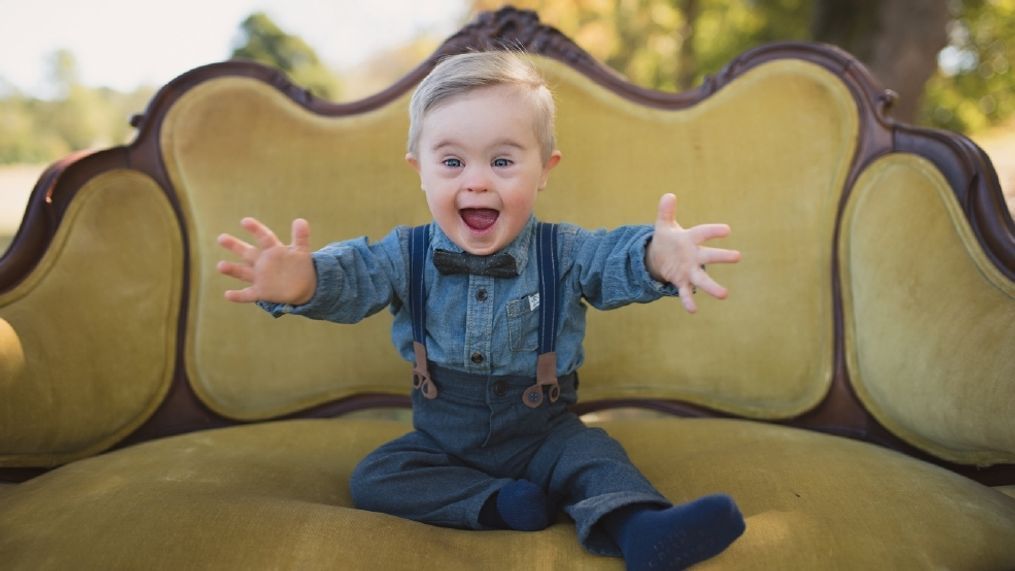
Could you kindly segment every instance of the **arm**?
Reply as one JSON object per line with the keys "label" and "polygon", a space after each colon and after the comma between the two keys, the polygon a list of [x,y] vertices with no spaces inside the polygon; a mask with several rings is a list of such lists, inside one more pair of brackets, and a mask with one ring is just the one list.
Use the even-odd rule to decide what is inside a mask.
{"label": "arm", "polygon": [[576,227],[570,246],[566,240],[563,245],[574,252],[569,281],[574,284],[583,299],[597,309],[606,310],[617,308],[632,303],[644,303],[653,301],[665,295],[677,295],[677,290],[665,283],[657,281],[650,276],[645,261],[645,252],[652,235],[652,227],[644,225],[627,225],[608,230],[603,229],[591,231]]}
{"label": "arm", "polygon": [[716,224],[698,226],[685,230],[674,221],[675,197],[668,193],[661,200],[655,226],[625,226],[609,231],[590,232],[579,229],[574,248],[574,271],[580,293],[590,304],[599,309],[611,309],[635,302],[645,303],[666,295],[679,295],[687,312],[695,312],[697,308],[693,300],[694,289],[698,287],[722,300],[727,294],[726,290],[714,282],[702,268],[703,264],[736,262],[740,257],[739,252],[699,246],[702,241],[729,234],[729,226]]}
{"label": "arm", "polygon": [[398,230],[393,232],[380,242],[372,245],[362,238],[331,244],[314,253],[309,253],[309,228],[304,220],[294,220],[292,245],[281,244],[272,232],[254,219],[244,219],[243,226],[257,238],[257,246],[252,246],[228,235],[220,236],[219,243],[242,258],[242,263],[219,262],[219,271],[252,284],[245,289],[226,291],[226,299],[238,302],[256,301],[258,305],[276,316],[288,313],[343,323],[355,323],[387,306],[404,288],[404,261]]}

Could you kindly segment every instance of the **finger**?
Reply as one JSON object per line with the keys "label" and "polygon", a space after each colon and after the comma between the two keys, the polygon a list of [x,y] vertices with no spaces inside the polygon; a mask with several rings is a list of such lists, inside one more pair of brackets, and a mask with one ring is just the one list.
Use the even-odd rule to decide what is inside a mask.
{"label": "finger", "polygon": [[699,254],[699,258],[704,264],[723,263],[735,263],[741,260],[741,252],[734,250],[706,247],[700,247]]}
{"label": "finger", "polygon": [[696,244],[700,244],[708,240],[716,238],[722,238],[728,236],[731,232],[730,227],[726,224],[701,224],[693,227],[689,229],[692,238]]}
{"label": "finger", "polygon": [[673,193],[666,193],[661,197],[658,205],[656,225],[661,225],[668,226],[675,223],[676,197]]}
{"label": "finger", "polygon": [[254,279],[254,274],[253,270],[249,265],[232,263],[233,262],[219,261],[216,267],[217,271],[225,275],[233,277],[249,283],[252,283]]}
{"label": "finger", "polygon": [[252,261],[256,256],[256,249],[251,245],[229,234],[220,234],[217,239],[218,244],[246,261]]}
{"label": "finger", "polygon": [[240,303],[251,303],[257,301],[258,299],[254,292],[253,288],[249,287],[239,290],[227,290],[225,293],[225,298],[231,302]]}
{"label": "finger", "polygon": [[291,229],[292,247],[298,250],[308,252],[310,251],[309,242],[310,234],[309,223],[304,219],[298,218],[293,220]]}
{"label": "finger", "polygon": [[259,247],[263,250],[282,245],[276,235],[266,226],[259,221],[251,217],[247,217],[240,221],[242,226],[255,237]]}
{"label": "finger", "polygon": [[688,313],[695,313],[697,309],[696,305],[693,299],[693,291],[691,285],[684,285],[679,287],[679,295],[681,302]]}
{"label": "finger", "polygon": [[697,272],[693,281],[694,285],[717,299],[725,299],[728,295],[728,290],[716,282],[713,278],[703,271]]}

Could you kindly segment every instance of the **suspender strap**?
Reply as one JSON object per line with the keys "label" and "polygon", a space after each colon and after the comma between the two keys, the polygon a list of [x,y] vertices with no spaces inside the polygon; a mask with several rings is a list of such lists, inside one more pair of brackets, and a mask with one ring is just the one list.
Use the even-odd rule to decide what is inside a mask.
{"label": "suspender strap", "polygon": [[540,306],[539,345],[538,352],[542,354],[554,352],[557,334],[558,304],[558,285],[559,279],[557,253],[557,245],[558,225],[539,223],[537,229],[537,255],[539,263],[539,286]]}
{"label": "suspender strap", "polygon": [[542,404],[544,387],[548,388],[548,393],[551,404],[559,398],[560,390],[556,372],[556,362],[555,343],[557,338],[559,289],[559,272],[557,256],[558,228],[556,224],[538,223],[537,228],[536,254],[538,259],[540,312],[539,320],[537,370],[537,383],[523,393],[523,403],[534,409]]}
{"label": "suspender strap", "polygon": [[[558,228],[556,224],[538,223],[536,233],[536,254],[538,259],[539,281],[539,353],[537,359],[536,384],[523,391],[523,403],[532,408],[538,408],[543,402],[543,389],[547,388],[550,402],[554,402],[559,398],[560,390],[556,372],[556,359],[555,346],[558,325],[559,273],[557,254]],[[426,303],[424,271],[430,241],[429,224],[412,228],[409,243],[409,305],[411,317],[415,363],[413,371],[413,385],[427,399],[436,399],[438,391],[429,374],[425,341]]]}
{"label": "suspender strap", "polygon": [[409,302],[411,314],[413,340],[420,343],[424,343],[426,309],[425,304],[424,271],[426,255],[429,245],[429,229],[427,225],[412,227],[409,245],[409,257],[410,281]]}
{"label": "suspender strap", "polygon": [[429,375],[425,342],[426,302],[424,275],[425,263],[430,240],[429,225],[423,225],[412,228],[409,243],[409,305],[412,323],[413,345],[415,357],[415,363],[413,371],[413,387],[420,390],[425,398],[432,399],[437,397],[437,389]]}

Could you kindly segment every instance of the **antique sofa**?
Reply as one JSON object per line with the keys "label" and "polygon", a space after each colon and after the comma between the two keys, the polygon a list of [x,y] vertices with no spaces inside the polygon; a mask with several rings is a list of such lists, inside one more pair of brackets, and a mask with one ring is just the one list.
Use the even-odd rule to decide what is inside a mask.
{"label": "antique sofa", "polygon": [[391,348],[387,311],[353,327],[269,314],[222,299],[231,281],[216,273],[217,237],[251,214],[282,230],[297,215],[312,220],[314,247],[362,234],[377,239],[393,226],[429,220],[417,178],[403,162],[409,93],[441,56],[473,49],[523,46],[549,78],[559,103],[558,138],[565,158],[536,205],[541,218],[598,227],[651,222],[661,193],[676,192],[682,223],[728,222],[734,233],[721,244],[744,252],[741,264],[711,269],[732,294],[725,302],[699,298],[700,312],[689,316],[674,299],[607,312],[591,312],[578,410],[624,443],[635,463],[676,503],[717,491],[732,494],[744,511],[748,531],[730,549],[700,567],[721,569],[1015,569],[1015,231],[990,161],[968,138],[896,123],[889,115],[892,98],[853,57],[831,46],[778,43],[747,52],[692,92],[674,95],[634,87],[526,11],[483,14],[393,87],[361,101],[340,105],[316,99],[271,68],[233,61],[192,70],[167,84],[134,120],[138,137],[128,146],[76,155],[51,166],[35,189],[22,225],[0,267],[0,566],[6,569],[92,568],[237,569],[619,569],[621,561],[583,553],[565,515],[542,533],[472,532],[433,527],[352,508],[346,480],[358,460],[379,444],[410,430],[410,368]]}

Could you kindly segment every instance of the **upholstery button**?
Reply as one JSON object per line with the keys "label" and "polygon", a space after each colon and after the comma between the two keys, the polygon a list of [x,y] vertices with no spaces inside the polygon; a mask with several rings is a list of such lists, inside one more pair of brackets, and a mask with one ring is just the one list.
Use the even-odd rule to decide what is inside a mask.
{"label": "upholstery button", "polygon": [[478,352],[474,352],[471,356],[470,358],[472,362],[476,364],[480,364],[484,362],[485,358],[484,358],[483,354],[482,354]]}
{"label": "upholstery button", "polygon": [[493,388],[494,392],[497,396],[503,396],[507,394],[508,385],[506,381],[502,380],[498,380],[493,384]]}
{"label": "upholstery button", "polygon": [[479,289],[476,293],[475,297],[478,301],[482,302],[486,300],[488,296],[486,289]]}

